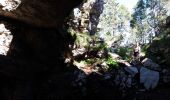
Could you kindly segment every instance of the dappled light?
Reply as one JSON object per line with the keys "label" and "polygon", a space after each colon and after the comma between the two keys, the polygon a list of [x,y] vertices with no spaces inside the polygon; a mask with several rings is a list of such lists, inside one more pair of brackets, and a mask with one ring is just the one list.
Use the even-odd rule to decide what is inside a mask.
{"label": "dappled light", "polygon": [[[148,91],[154,90],[155,88],[160,87],[160,84],[166,84],[170,78],[166,78],[168,71],[165,73],[161,71],[170,69],[164,66],[170,65],[168,64],[169,58],[166,56],[161,57],[167,52],[166,55],[169,51],[169,46],[167,38],[169,37],[169,32],[167,27],[168,23],[167,22],[169,14],[168,2],[164,0],[131,0],[127,2],[133,2],[132,4],[128,4],[123,0],[106,0],[108,1],[100,0],[88,0],[79,6],[80,7],[75,8],[71,14],[67,23],[69,27],[67,31],[72,37],[73,42],[70,45],[70,56],[64,59],[72,59],[67,62],[68,66],[72,66],[76,67],[85,73],[86,77],[87,77],[94,73],[101,76],[104,80],[111,81],[110,85],[111,83],[121,93],[120,98],[127,99],[127,97],[131,95],[132,98],[138,100],[140,96],[137,96],[137,93],[144,94]],[[82,77],[78,77],[81,79],[84,81],[80,84],[86,84],[86,78]],[[82,88],[77,83],[77,87]],[[89,93],[84,90],[83,93]],[[159,51],[161,51],[162,49],[162,55]]]}

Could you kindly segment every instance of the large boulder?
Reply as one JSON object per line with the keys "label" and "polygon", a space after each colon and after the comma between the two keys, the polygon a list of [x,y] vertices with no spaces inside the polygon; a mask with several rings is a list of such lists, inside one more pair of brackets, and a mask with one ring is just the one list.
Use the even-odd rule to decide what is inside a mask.
{"label": "large boulder", "polygon": [[150,59],[148,58],[144,58],[146,59],[142,60],[142,64],[146,67],[153,70],[159,70],[160,72],[160,68],[159,65],[154,62]]}
{"label": "large boulder", "polygon": [[140,73],[140,83],[143,83],[144,86],[147,90],[154,89],[157,85],[159,81],[159,72],[155,71],[142,67],[141,66]]}
{"label": "large boulder", "polygon": [[64,70],[65,66],[63,59],[61,55],[64,53],[64,50],[66,47],[65,41],[69,42],[69,39],[65,36],[61,35],[65,33],[62,31],[62,26],[66,18],[70,13],[74,7],[78,6],[83,0],[23,0],[15,5],[16,1],[21,1],[19,0],[0,0],[0,22],[4,23],[6,30],[10,30],[13,37],[12,41],[9,47],[9,50],[6,56],[0,56],[0,78],[1,82],[0,87],[0,99],[7,100],[29,100],[38,99],[42,100],[57,99],[63,100],[70,97],[73,92],[70,88],[70,80],[71,75],[66,75],[66,70]]}

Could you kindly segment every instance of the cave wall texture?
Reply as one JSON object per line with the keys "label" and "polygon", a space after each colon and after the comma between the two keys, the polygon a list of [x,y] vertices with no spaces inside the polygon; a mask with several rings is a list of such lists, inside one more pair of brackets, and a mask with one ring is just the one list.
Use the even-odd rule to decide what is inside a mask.
{"label": "cave wall texture", "polygon": [[73,8],[79,5],[84,0],[21,0],[21,3],[16,10],[10,11],[5,11],[0,8],[0,22],[5,24],[5,27],[11,31],[13,36],[13,39],[10,46],[7,56],[0,55],[0,81],[1,79],[0,88],[0,99],[3,100],[59,100],[69,98],[71,91],[69,84],[69,79],[65,75],[65,68],[64,61],[62,57],[63,53],[67,48],[67,44],[68,40],[67,33],[62,29],[64,21],[69,15]]}
{"label": "cave wall texture", "polygon": [[25,23],[30,24],[33,26],[46,27],[56,27],[61,25],[66,16],[71,12],[74,7],[78,6],[83,0],[48,0],[21,0],[21,3],[17,9],[13,11],[9,12],[10,11],[5,11],[1,9],[0,10],[0,16],[3,17],[11,19],[11,18],[16,20],[21,21]]}

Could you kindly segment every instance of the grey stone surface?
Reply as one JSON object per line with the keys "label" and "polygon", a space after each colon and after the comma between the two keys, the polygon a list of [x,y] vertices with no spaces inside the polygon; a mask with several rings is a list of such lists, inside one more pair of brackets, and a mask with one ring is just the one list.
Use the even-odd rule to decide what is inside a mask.
{"label": "grey stone surface", "polygon": [[153,89],[156,87],[159,81],[159,72],[148,69],[144,67],[141,67],[140,72],[140,83],[143,83],[145,88],[148,90]]}

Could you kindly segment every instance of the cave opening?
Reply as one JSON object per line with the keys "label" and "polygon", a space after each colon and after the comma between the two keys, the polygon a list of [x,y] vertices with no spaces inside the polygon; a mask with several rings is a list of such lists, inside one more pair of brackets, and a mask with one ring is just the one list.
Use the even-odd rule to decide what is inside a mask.
{"label": "cave opening", "polygon": [[[159,87],[152,93],[145,87],[139,83],[139,74],[133,66],[136,62],[129,63],[133,59],[131,55],[133,45],[131,44],[138,42],[144,45],[142,49],[145,53],[144,57],[153,57],[150,61],[154,66],[161,65],[169,66],[169,57],[168,53],[170,52],[169,45],[169,38],[168,19],[166,14],[168,10],[163,7],[168,5],[162,6],[160,0],[152,0],[153,2],[149,0],[142,0],[136,1],[136,7],[134,12],[129,11],[129,6],[132,10],[132,5],[126,6],[122,4],[133,4],[135,0],[130,0],[131,3],[127,3],[127,0],[64,0],[55,2],[52,0],[0,0],[0,20],[3,24],[0,24],[0,93],[0,99],[9,100],[47,100],[84,99],[111,99],[122,100],[120,99],[130,100],[134,99],[138,100],[153,99],[157,100],[161,98],[159,90],[163,93],[167,94],[164,98],[165,100],[169,97],[166,87],[162,88],[160,84],[168,84],[169,80],[168,76],[170,70],[162,68],[160,71],[159,66],[151,71],[145,68],[141,70],[145,72],[156,72],[155,77],[160,73],[160,80],[162,83],[158,84]],[[154,84],[149,85],[149,88],[155,87],[157,84],[157,78]],[[145,64],[138,62],[136,63],[143,66]],[[160,43],[158,49],[155,43]],[[132,33],[128,37],[126,33]],[[154,75],[149,73],[148,77]],[[162,0],[168,4],[167,0]],[[154,77],[149,77],[151,81]],[[148,90],[150,95],[146,95]]]}

